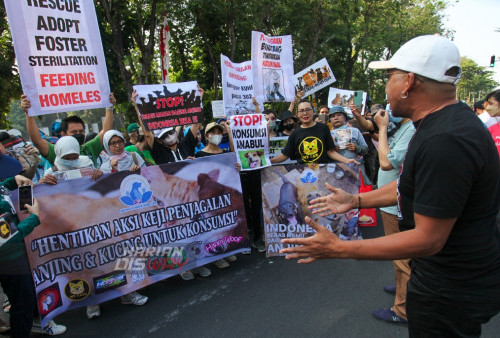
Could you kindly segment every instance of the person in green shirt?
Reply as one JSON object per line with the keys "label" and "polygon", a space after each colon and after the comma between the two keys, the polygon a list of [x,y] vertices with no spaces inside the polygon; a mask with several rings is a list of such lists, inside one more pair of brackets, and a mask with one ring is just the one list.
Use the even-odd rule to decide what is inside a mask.
{"label": "person in green shirt", "polygon": [[144,133],[141,127],[136,123],[131,123],[127,128],[127,132],[129,136],[129,144],[125,146],[125,151],[130,152],[135,152],[139,154],[147,163],[147,165],[154,165],[156,164],[148,148],[147,142],[145,138]]}
{"label": "person in green shirt", "polygon": [[[0,283],[11,304],[9,321],[11,334],[15,337],[26,337],[30,334],[33,324],[34,314],[37,308],[36,293],[26,253],[24,238],[32,232],[34,228],[40,224],[38,203],[35,198],[32,205],[24,205],[30,215],[20,222],[15,209],[10,198],[10,190],[15,190],[19,186],[33,184],[30,180],[20,175],[22,167],[20,162],[6,154],[5,148],[0,143],[0,180],[4,179],[0,184],[0,223],[3,229],[3,237],[8,237],[7,231],[11,231],[11,224],[15,225],[17,232],[7,241],[0,245]],[[43,332],[52,335],[63,334],[66,330],[66,326],[58,325],[52,320],[43,328]]]}
{"label": "person in green shirt", "polygon": [[[113,128],[113,106],[117,103],[112,92],[109,97],[110,107],[106,107],[106,115],[103,124],[103,128],[99,134],[93,139],[84,144],[85,132],[85,126],[83,120],[77,116],[70,116],[62,120],[61,127],[61,136],[73,136],[79,141],[81,148],[81,155],[86,155],[93,161],[95,168],[99,167],[97,160],[100,154],[103,150],[102,140],[105,132]],[[26,95],[21,95],[21,108],[25,111],[28,134],[31,140],[42,156],[46,159],[53,165],[56,157],[54,149],[54,145],[41,137],[37,124],[34,117],[28,115],[28,110],[31,106],[31,102]]]}

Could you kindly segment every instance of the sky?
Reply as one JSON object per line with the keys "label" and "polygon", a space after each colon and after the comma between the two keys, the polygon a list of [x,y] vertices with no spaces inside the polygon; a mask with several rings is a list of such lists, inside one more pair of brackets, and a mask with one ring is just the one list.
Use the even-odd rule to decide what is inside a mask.
{"label": "sky", "polygon": [[[480,66],[487,67],[495,72],[493,78],[500,83],[500,32],[495,32],[495,29],[500,29],[500,0],[459,0],[458,2],[454,0],[447,0],[450,4],[445,12],[444,24],[447,29],[454,31],[454,41],[460,51],[461,56],[466,56],[474,61]],[[492,55],[495,55],[497,60],[494,68],[489,68],[490,59]]]}

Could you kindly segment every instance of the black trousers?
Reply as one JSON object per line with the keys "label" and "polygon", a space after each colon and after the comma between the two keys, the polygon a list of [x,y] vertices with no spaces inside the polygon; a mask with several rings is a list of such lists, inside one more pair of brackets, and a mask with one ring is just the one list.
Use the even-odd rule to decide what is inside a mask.
{"label": "black trousers", "polygon": [[254,243],[261,239],[263,234],[262,209],[262,199],[261,178],[261,174],[260,170],[250,171],[240,172],[245,211],[248,229],[249,230],[250,240]]}
{"label": "black trousers", "polygon": [[34,315],[36,312],[36,291],[30,274],[24,274],[20,275],[0,275],[0,283],[11,304],[10,313],[10,322],[11,334],[15,337],[28,337],[31,331]]}
{"label": "black trousers", "polygon": [[434,337],[480,337],[481,333],[481,325],[487,322],[500,311],[500,302],[484,302],[480,303],[468,302],[461,299],[454,299],[442,297],[430,296],[424,296],[408,291],[406,301],[406,310],[408,318],[408,323],[409,337],[413,338]]}

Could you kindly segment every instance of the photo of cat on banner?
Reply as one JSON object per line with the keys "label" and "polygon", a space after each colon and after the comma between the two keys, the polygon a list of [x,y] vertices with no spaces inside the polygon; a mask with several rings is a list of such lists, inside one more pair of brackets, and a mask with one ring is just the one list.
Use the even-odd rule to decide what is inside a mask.
{"label": "photo of cat on banner", "polygon": [[[348,116],[352,116],[352,113],[350,107],[351,104],[354,104],[355,91],[351,90],[340,89],[331,87],[329,88],[328,103],[328,107],[335,106],[339,106],[343,107],[346,112]],[[366,105],[367,93],[363,91],[362,100],[362,104],[364,108]]]}
{"label": "photo of cat on banner", "polygon": [[357,193],[359,188],[359,176],[357,166],[353,164],[331,163],[330,164],[302,165],[297,164],[274,166],[265,168],[261,171],[263,200],[263,210],[265,233],[266,253],[267,257],[279,256],[279,250],[284,247],[280,240],[286,238],[309,237],[315,232],[305,222],[305,216],[309,216],[344,240],[356,240],[361,238],[358,228],[358,210],[354,209],[344,214],[334,214],[324,217],[312,214],[308,207],[310,201],[318,197],[330,194],[325,185],[325,182],[335,187],[339,187],[350,193]]}

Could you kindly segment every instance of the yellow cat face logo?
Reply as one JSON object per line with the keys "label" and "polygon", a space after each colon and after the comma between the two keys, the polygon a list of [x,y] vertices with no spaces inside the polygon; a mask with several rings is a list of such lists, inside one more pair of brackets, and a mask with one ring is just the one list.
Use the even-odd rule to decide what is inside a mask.
{"label": "yellow cat face logo", "polygon": [[78,279],[74,279],[76,280],[72,280],[67,283],[64,289],[65,297],[73,301],[79,301],[84,299],[87,298],[90,292],[90,288],[88,283],[84,280]]}
{"label": "yellow cat face logo", "polygon": [[11,232],[11,231],[10,227],[8,223],[4,221],[3,221],[1,222],[0,223],[0,237],[4,239],[8,238],[10,236]]}
{"label": "yellow cat face logo", "polygon": [[303,145],[303,150],[306,155],[313,155],[317,153],[318,151],[317,139],[310,142],[304,140]]}
{"label": "yellow cat face logo", "polygon": [[299,147],[299,151],[301,158],[304,163],[311,163],[316,161],[322,156],[324,149],[323,142],[318,137],[310,136],[305,138],[300,142]]}

